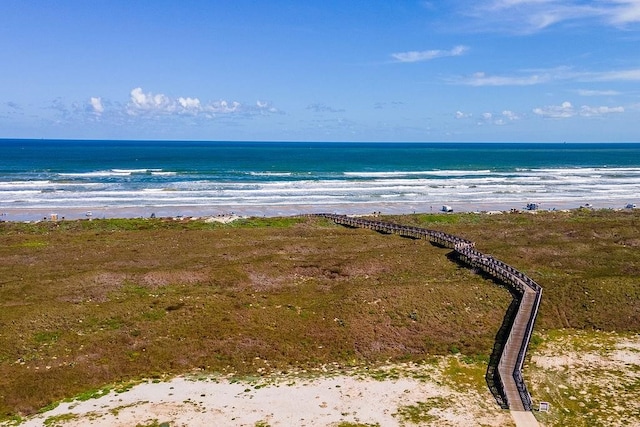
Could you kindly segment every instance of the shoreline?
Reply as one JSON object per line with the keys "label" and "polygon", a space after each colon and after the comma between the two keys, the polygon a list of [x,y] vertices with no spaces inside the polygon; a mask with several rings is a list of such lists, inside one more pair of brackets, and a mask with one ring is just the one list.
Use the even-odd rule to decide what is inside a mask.
{"label": "shoreline", "polygon": [[0,221],[19,222],[52,221],[88,219],[176,218],[279,217],[284,217],[317,213],[338,213],[348,215],[372,215],[376,213],[386,215],[400,215],[420,213],[443,213],[443,206],[450,206],[454,213],[506,213],[514,211],[526,211],[530,212],[541,211],[569,210],[581,208],[625,210],[628,204],[633,204],[635,200],[625,202],[607,199],[563,200],[536,202],[538,209],[527,210],[528,201],[510,203],[506,202],[465,202],[449,203],[445,201],[435,201],[431,203],[355,203],[312,205],[296,204],[282,205],[207,205],[163,206],[106,206],[84,207],[50,207],[22,208],[0,207]]}

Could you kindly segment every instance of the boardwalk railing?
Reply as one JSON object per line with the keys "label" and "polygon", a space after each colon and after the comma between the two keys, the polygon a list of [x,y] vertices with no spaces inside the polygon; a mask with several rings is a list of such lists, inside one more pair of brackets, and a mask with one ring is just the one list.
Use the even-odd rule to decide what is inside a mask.
{"label": "boardwalk railing", "polygon": [[313,214],[331,220],[338,224],[353,227],[370,229],[380,232],[427,240],[431,242],[453,250],[461,261],[485,273],[510,287],[516,296],[518,308],[506,340],[500,353],[497,369],[493,373],[496,383],[496,390],[491,390],[498,393],[504,405],[514,411],[532,411],[532,401],[522,377],[522,368],[542,296],[542,288],[534,281],[523,273],[505,263],[475,249],[475,243],[444,232],[421,228],[334,214]]}

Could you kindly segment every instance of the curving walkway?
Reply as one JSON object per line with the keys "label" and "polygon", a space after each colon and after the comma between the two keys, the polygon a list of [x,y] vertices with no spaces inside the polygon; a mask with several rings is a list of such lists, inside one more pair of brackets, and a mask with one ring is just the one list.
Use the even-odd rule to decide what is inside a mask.
{"label": "curving walkway", "polygon": [[454,250],[460,260],[472,267],[480,270],[510,287],[518,303],[517,311],[506,340],[503,345],[497,365],[492,374],[496,387],[492,392],[503,406],[511,410],[518,426],[538,425],[532,414],[517,413],[532,411],[532,401],[522,377],[522,368],[537,314],[542,294],[542,288],[527,276],[509,265],[475,249],[475,243],[447,233],[422,228],[332,214],[314,214],[310,216],[324,217],[344,226],[370,229],[380,232],[397,234],[402,236],[425,239],[431,242]]}

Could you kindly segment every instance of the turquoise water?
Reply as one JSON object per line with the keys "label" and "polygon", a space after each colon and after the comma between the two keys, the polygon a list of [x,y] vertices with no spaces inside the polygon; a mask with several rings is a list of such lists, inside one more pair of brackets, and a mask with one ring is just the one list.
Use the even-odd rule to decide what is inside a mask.
{"label": "turquoise water", "polygon": [[266,209],[286,206],[315,211],[343,206],[345,211],[361,208],[367,211],[379,206],[396,211],[428,210],[441,203],[466,206],[523,204],[530,202],[545,204],[578,204],[602,201],[616,207],[640,202],[640,144],[456,143],[363,143],[114,141],[15,140],[0,140],[0,211],[12,209],[171,208],[195,207],[217,209]]}

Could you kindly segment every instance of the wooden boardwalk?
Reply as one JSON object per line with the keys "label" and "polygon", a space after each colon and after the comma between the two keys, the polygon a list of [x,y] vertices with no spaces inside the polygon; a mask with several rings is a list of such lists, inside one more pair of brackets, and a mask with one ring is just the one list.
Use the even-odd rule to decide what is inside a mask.
{"label": "wooden boardwalk", "polygon": [[483,254],[475,249],[475,243],[447,233],[422,228],[332,214],[314,214],[345,226],[371,229],[376,231],[409,237],[426,239],[434,243],[454,250],[460,260],[472,267],[483,271],[487,274],[510,287],[516,296],[518,308],[506,340],[502,348],[496,370],[493,374],[496,384],[496,390],[492,390],[493,394],[498,393],[503,405],[513,411],[532,411],[532,402],[522,377],[522,368],[538,310],[542,294],[542,288],[530,278],[514,268],[490,256]]}

